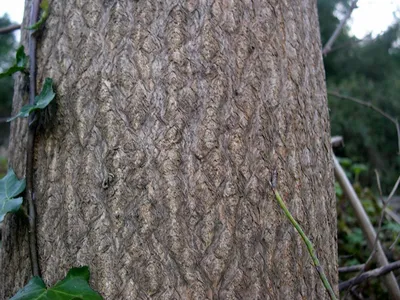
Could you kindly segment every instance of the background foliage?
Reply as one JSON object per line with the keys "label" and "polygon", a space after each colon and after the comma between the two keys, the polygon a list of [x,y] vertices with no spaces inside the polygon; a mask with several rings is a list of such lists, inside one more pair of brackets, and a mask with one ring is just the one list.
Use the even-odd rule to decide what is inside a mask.
{"label": "background foliage", "polygon": [[[0,177],[4,176],[7,172],[7,159],[5,158],[8,141],[9,131],[9,123],[5,122],[6,118],[10,116],[11,112],[12,99],[13,95],[13,81],[12,77],[6,77],[4,78],[0,78]],[[14,34],[12,33],[0,35],[0,73],[10,67],[13,63],[15,59],[15,54],[17,43]],[[6,14],[0,18],[0,28],[11,25],[11,22]]]}
{"label": "background foliage", "polygon": [[[398,154],[396,129],[393,123],[371,109],[349,101],[328,96],[332,135],[342,135],[346,146],[334,151],[337,156],[347,158],[340,160],[360,199],[373,225],[377,228],[381,212],[374,169],[379,171],[384,195],[388,195],[400,173],[400,158]],[[350,35],[348,27],[344,29],[330,52],[324,59],[328,90],[334,91],[370,102],[395,118],[400,115],[400,102],[398,98],[400,90],[400,23],[399,20],[378,37],[360,40]],[[340,187],[336,184],[338,223],[338,236],[339,266],[347,266],[365,263],[371,252],[367,245],[367,241],[360,228],[351,205],[343,195]],[[340,21],[341,15],[349,6],[349,0],[318,0],[322,45],[326,43]],[[398,241],[391,247],[400,232],[400,225],[392,220],[384,219],[380,239],[389,261],[400,260],[400,249]],[[369,299],[388,299],[387,291],[382,285],[380,279],[369,280],[356,288],[359,293]],[[355,273],[340,275],[340,280],[346,280],[356,275]]]}
{"label": "background foliage", "polygon": [[[333,46],[333,50],[324,59],[328,90],[337,91],[343,94],[369,101],[394,117],[398,117],[400,113],[400,102],[398,98],[400,91],[400,42],[399,35],[400,21],[391,26],[388,30],[377,37],[363,40],[359,40],[349,34],[348,28],[344,30]],[[379,114],[364,106],[329,96],[329,103],[332,135],[340,135],[344,137],[345,147],[339,150],[338,155],[350,158],[355,162],[363,163],[369,165],[369,171],[361,176],[360,181],[362,185],[375,188],[374,168],[380,171],[384,193],[389,193],[392,186],[400,173],[400,157],[397,153],[397,133],[394,125]],[[339,0],[318,0],[322,43],[325,44],[339,22],[340,8],[345,10],[349,1]]]}

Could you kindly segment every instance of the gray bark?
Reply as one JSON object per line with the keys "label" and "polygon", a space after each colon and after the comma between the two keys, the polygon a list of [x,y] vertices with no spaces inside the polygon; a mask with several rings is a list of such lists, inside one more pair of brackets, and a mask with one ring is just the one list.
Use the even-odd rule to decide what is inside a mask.
{"label": "gray bark", "polygon": [[[37,197],[37,223],[40,265],[45,282],[50,285],[61,279],[72,266],[88,265],[92,273],[91,284],[107,299],[324,299],[327,295],[299,236],[280,210],[268,185],[272,170],[278,170],[278,187],[290,210],[313,241],[322,264],[331,282],[337,286],[336,214],[327,104],[316,5],[314,0],[261,1],[233,0],[144,1],[112,0],[72,1],[53,0],[49,17],[38,41],[38,88],[47,76],[53,78],[57,90],[56,109],[37,134],[35,148],[35,190]],[[0,298],[7,299],[30,279],[30,269],[25,222],[19,216],[8,216],[4,228],[0,272]],[[12,123],[10,162],[20,176],[24,175],[26,119]],[[24,101],[23,78],[16,81],[17,92],[14,98],[14,113]],[[26,44],[25,33],[21,41]]]}

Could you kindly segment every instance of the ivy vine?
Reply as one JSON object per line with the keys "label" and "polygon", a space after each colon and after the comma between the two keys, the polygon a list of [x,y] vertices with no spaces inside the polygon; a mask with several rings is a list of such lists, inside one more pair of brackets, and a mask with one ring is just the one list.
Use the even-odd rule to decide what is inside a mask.
{"label": "ivy vine", "polygon": [[[77,268],[73,268],[69,270],[65,278],[48,289],[40,276],[34,276],[25,287],[19,290],[16,295],[11,298],[11,300],[33,300],[38,299],[45,300],[49,299],[71,300],[75,299],[99,300],[103,299],[101,295],[92,289],[89,285],[90,272],[87,266]],[[29,196],[33,200],[31,195],[32,191],[29,186],[32,181],[32,171],[28,165],[27,170],[28,181],[24,178],[19,180],[13,169],[9,168],[7,174],[0,181],[0,223],[3,221],[6,214],[21,211],[24,216],[29,219],[30,227],[30,232],[35,224],[31,214],[34,210],[32,200],[30,203]],[[30,126],[37,120],[34,116],[35,112],[45,109],[54,99],[56,94],[53,89],[53,80],[50,78],[46,78],[41,91],[30,103],[22,107],[16,115],[7,120],[9,122],[17,118],[25,118],[30,117],[30,123],[28,127],[32,141],[35,133],[36,126]],[[35,76],[34,72],[29,73],[27,66],[29,58],[25,53],[25,47],[21,46],[17,49],[15,63],[9,69],[0,74],[0,78],[19,72],[30,76],[30,81],[35,82]],[[26,29],[36,31],[43,25],[49,14],[49,4],[48,0],[41,0],[40,5],[42,12],[39,20]],[[20,195],[25,191],[27,184],[29,215],[22,205],[24,200]],[[35,68],[35,50],[30,49],[31,56],[31,70]],[[27,155],[29,158],[30,153],[29,138],[28,139]],[[33,266],[33,276],[39,273]],[[34,237],[33,247],[36,247],[36,237]],[[31,263],[34,263],[31,257]],[[36,248],[33,252],[37,252]]]}
{"label": "ivy vine", "polygon": [[64,300],[82,299],[87,300],[101,300],[102,298],[99,293],[90,288],[89,283],[90,274],[88,267],[81,267],[79,268],[72,268],[68,273],[65,278],[57,283],[53,287],[47,288],[41,277],[33,277],[26,286],[22,289],[13,297],[9,300],[51,300],[55,299]]}
{"label": "ivy vine", "polygon": [[3,177],[0,181],[0,223],[4,220],[5,215],[10,212],[17,212],[20,208],[23,201],[23,197],[14,198],[21,194],[25,190],[26,184],[25,178],[19,181],[13,169],[9,169],[6,176]]}

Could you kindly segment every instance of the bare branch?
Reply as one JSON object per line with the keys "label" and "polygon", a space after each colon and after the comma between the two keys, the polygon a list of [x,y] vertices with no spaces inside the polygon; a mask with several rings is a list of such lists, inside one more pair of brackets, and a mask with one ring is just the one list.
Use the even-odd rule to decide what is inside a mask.
{"label": "bare branch", "polygon": [[0,34],[7,34],[12,32],[16,30],[18,30],[22,27],[21,26],[20,24],[14,24],[16,25],[11,25],[6,27],[0,28]]}
{"label": "bare branch", "polygon": [[353,10],[357,7],[357,4],[358,0],[353,0],[351,4],[349,9],[343,19],[342,19],[332,35],[329,39],[328,41],[323,48],[322,53],[325,56],[331,51],[333,43],[335,42],[351,15]]}
{"label": "bare branch", "polygon": [[[388,207],[386,207],[385,212],[386,216],[393,220],[395,222],[399,224],[400,224],[400,217]],[[379,207],[382,208],[382,206],[380,203]]]}
{"label": "bare branch", "polygon": [[[383,267],[389,264],[382,247],[378,239],[377,240],[377,235],[361,203],[351,184],[345,174],[344,170],[343,170],[335,156],[334,159],[334,170],[335,176],[337,180],[342,188],[344,193],[349,200],[355,212],[356,217],[359,223],[363,232],[367,238],[369,247],[372,249],[372,253],[368,261],[370,261],[372,256],[374,253],[376,258],[379,266]],[[389,291],[389,292],[394,299],[400,299],[400,290],[393,273],[392,273],[385,276],[384,282]]]}
{"label": "bare branch", "polygon": [[364,273],[360,276],[351,279],[347,281],[343,282],[339,284],[339,290],[342,291],[346,289],[351,286],[357,285],[366,280],[370,278],[375,278],[386,274],[400,268],[400,261],[396,261],[385,266]]}
{"label": "bare branch", "polygon": [[399,176],[389,196],[386,200],[385,199],[386,204],[390,204],[389,203],[392,199],[393,196],[398,188],[398,187],[400,183],[400,176]]}
{"label": "bare branch", "polygon": [[331,48],[332,49],[328,52],[330,53],[341,49],[347,48],[350,48],[355,45],[361,43],[366,42],[364,41],[369,41],[373,40],[371,33],[365,36],[365,37],[361,39],[353,40],[343,43]]}
{"label": "bare branch", "polygon": [[343,137],[341,136],[334,136],[332,137],[331,138],[331,143],[332,147],[336,147],[343,146],[344,144]]}
{"label": "bare branch", "polygon": [[[387,218],[392,220],[398,224],[400,224],[400,217],[394,212],[386,205],[383,205],[381,202],[377,201],[377,205],[382,209],[382,212],[384,212],[386,217]],[[396,238],[395,240],[389,248],[389,250],[393,250],[392,249],[397,243],[400,238],[400,233]],[[391,194],[394,194],[394,192],[397,188],[399,184],[400,176],[393,188]],[[391,196],[390,196],[384,201],[382,201],[383,203],[388,202],[391,200]]]}
{"label": "bare branch", "polygon": [[395,240],[389,248],[389,250],[392,250],[399,240],[400,238],[400,233],[399,233],[396,238]]}
{"label": "bare branch", "polygon": [[354,97],[343,95],[337,92],[331,91],[327,91],[328,95],[331,95],[340,99],[350,100],[351,101],[367,107],[377,112],[387,119],[389,120],[395,125],[397,133],[398,149],[398,154],[400,154],[400,126],[398,120],[385,112],[381,109],[370,102],[364,101]]}
{"label": "bare branch", "polygon": [[345,267],[339,267],[338,272],[341,273],[347,273],[358,272],[363,270],[365,266],[365,264],[358,264],[360,265],[356,265]]}
{"label": "bare branch", "polygon": [[[362,267],[362,268],[357,275],[353,278],[353,282],[357,281],[359,277],[361,277],[364,272],[369,268],[372,263],[376,253],[380,250],[378,249],[379,245],[379,237],[382,227],[382,225],[385,213],[384,212],[387,206],[388,201],[387,203],[383,200],[383,196],[381,188],[381,184],[380,179],[379,172],[375,169],[376,178],[381,201],[382,201],[383,207],[378,224],[378,228],[376,232],[376,236],[373,245],[372,250],[366,262]],[[350,285],[349,290],[344,298],[347,299],[347,296],[352,289],[354,285]],[[386,257],[384,257],[386,260],[386,264],[388,264]],[[379,259],[379,253],[378,255],[378,261]]]}
{"label": "bare branch", "polygon": [[0,123],[7,123],[7,121],[12,117],[0,117]]}
{"label": "bare branch", "polygon": [[377,169],[374,170],[376,177],[377,185],[379,193],[379,194],[381,197],[382,202],[384,203],[382,190],[381,186],[380,177],[379,173]]}

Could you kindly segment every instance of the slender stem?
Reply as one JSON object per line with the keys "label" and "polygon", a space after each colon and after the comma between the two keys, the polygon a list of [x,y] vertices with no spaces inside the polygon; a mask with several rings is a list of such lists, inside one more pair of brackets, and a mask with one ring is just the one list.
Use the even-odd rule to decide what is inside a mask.
{"label": "slender stem", "polygon": [[382,225],[385,214],[386,209],[391,199],[391,198],[397,189],[398,186],[400,181],[400,175],[388,198],[386,201],[383,198],[379,173],[376,169],[375,171],[377,182],[377,184],[380,195],[381,201],[382,199],[383,206],[379,220],[378,224],[378,228],[376,232],[376,235],[372,250],[370,255],[363,267],[359,272],[359,274],[353,278],[350,284],[348,287],[349,290],[345,297],[345,299],[346,299],[349,292],[353,286],[352,285],[359,281],[357,279],[364,275],[365,273],[366,268],[370,266],[376,253],[378,249],[377,249],[379,242],[379,236],[381,232],[382,228]]}
{"label": "slender stem", "polygon": [[7,117],[0,117],[0,123],[8,123],[8,120],[13,117],[11,116]]}
{"label": "slender stem", "polygon": [[339,267],[338,272],[341,273],[349,273],[358,272],[364,269],[365,265],[366,264],[358,264],[360,265],[356,265],[345,267]]}
{"label": "slender stem", "polygon": [[[33,189],[33,176],[34,170],[33,166],[34,162],[34,142],[37,124],[36,123],[37,116],[35,114],[31,114],[29,118],[29,128],[27,146],[26,169],[27,191],[27,196],[29,216],[29,242],[31,265],[33,276],[40,276],[38,253],[37,246],[36,223],[35,200],[35,195]],[[35,100],[36,90],[36,38],[35,33],[31,33],[29,39],[30,72],[29,83],[29,102],[32,106]],[[31,9],[30,24],[32,25],[36,23],[39,13],[40,0],[33,0]]]}
{"label": "slender stem", "polygon": [[337,92],[333,91],[327,91],[328,95],[331,95],[337,98],[342,99],[349,100],[356,103],[367,107],[377,112],[390,121],[395,125],[397,133],[398,150],[398,154],[400,154],[400,128],[399,121],[395,118],[384,111],[370,102],[364,101],[360,99],[354,97],[343,95]]}
{"label": "slender stem", "polygon": [[275,197],[286,216],[295,228],[300,235],[306,245],[308,251],[321,280],[331,299],[337,299],[329,282],[317,257],[315,251],[314,247],[312,243],[306,235],[300,226],[290,213],[282,199],[278,191],[273,187],[272,187]]}
{"label": "slender stem", "polygon": [[350,17],[352,13],[352,11],[356,8],[358,0],[353,0],[351,4],[349,9],[343,19],[342,19],[332,35],[329,39],[325,46],[323,48],[322,52],[324,56],[328,54],[331,50],[333,44],[339,36],[340,33],[344,27],[347,21]]}
{"label": "slender stem", "polygon": [[[389,263],[381,245],[378,239],[375,230],[358,197],[339,162],[335,156],[333,156],[335,177],[342,188],[345,196],[346,196],[353,208],[357,219],[360,224],[360,226],[367,239],[369,246],[372,250],[370,257],[367,261],[366,266],[371,260],[372,255],[375,255],[378,265],[382,267],[388,265]],[[384,283],[393,299],[400,299],[400,290],[395,277],[393,273],[389,273],[384,278]]]}
{"label": "slender stem", "polygon": [[396,261],[385,266],[366,272],[363,273],[359,276],[357,276],[347,281],[343,282],[339,284],[339,290],[342,291],[352,286],[359,284],[364,281],[370,278],[373,278],[381,276],[386,274],[392,271],[400,268],[400,261]]}
{"label": "slender stem", "polygon": [[[31,32],[30,36],[29,37],[29,51],[30,69],[29,98],[29,104],[33,105],[36,93],[36,46],[37,42],[35,32]],[[39,13],[40,4],[41,0],[33,0],[31,10],[30,20],[30,24],[31,26],[36,23],[38,19]]]}
{"label": "slender stem", "polygon": [[15,25],[11,25],[6,27],[0,28],[0,34],[7,34],[12,32],[16,30],[18,30],[22,27],[21,26],[20,24],[13,24]]}
{"label": "slender stem", "polygon": [[367,41],[371,41],[372,39],[372,38],[371,34],[368,34],[368,35],[361,39],[353,40],[337,45],[339,46],[334,47],[333,46],[329,52],[330,53],[348,47],[350,48],[351,47],[355,44],[360,43]]}
{"label": "slender stem", "polygon": [[28,136],[27,151],[26,173],[27,185],[27,195],[29,218],[29,243],[31,260],[31,264],[33,276],[40,276],[40,273],[38,259],[37,243],[36,234],[36,223],[35,200],[35,196],[33,190],[33,162],[34,150],[33,152],[36,127],[33,123],[29,128]]}

